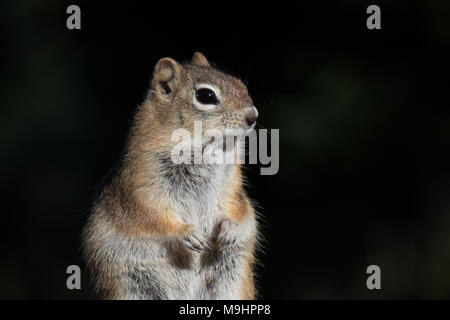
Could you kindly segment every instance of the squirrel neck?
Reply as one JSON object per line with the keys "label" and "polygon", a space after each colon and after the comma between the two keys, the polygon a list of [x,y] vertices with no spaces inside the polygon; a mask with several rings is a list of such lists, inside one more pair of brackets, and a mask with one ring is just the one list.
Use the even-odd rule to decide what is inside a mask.
{"label": "squirrel neck", "polygon": [[120,174],[119,182],[122,186],[122,191],[127,194],[126,198],[138,199],[147,209],[159,211],[169,211],[178,213],[181,218],[190,224],[195,217],[217,211],[224,203],[241,191],[242,187],[241,169],[239,164],[176,164],[172,161],[171,154],[173,143],[170,138],[173,130],[177,128],[169,119],[159,119],[157,112],[149,112],[150,105],[146,102],[136,114],[134,124],[131,130]]}

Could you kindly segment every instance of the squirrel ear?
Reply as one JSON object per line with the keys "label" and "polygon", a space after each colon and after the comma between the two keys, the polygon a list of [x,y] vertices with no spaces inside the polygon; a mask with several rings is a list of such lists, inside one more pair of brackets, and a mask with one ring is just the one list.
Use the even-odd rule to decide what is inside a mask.
{"label": "squirrel ear", "polygon": [[179,63],[174,60],[170,58],[161,58],[157,63],[154,70],[152,85],[158,95],[162,97],[166,98],[170,97],[174,90],[180,82],[183,70],[183,67]]}
{"label": "squirrel ear", "polygon": [[195,52],[192,58],[192,64],[194,64],[200,66],[207,66],[209,67],[210,65],[207,59],[203,54],[199,52]]}

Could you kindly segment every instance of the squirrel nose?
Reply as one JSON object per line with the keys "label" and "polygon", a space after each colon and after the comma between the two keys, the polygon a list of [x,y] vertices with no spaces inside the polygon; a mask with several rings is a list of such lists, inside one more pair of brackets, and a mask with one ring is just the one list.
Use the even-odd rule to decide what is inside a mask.
{"label": "squirrel nose", "polygon": [[245,114],[245,119],[246,123],[250,128],[255,123],[258,117],[258,113],[255,107],[253,107],[253,109]]}

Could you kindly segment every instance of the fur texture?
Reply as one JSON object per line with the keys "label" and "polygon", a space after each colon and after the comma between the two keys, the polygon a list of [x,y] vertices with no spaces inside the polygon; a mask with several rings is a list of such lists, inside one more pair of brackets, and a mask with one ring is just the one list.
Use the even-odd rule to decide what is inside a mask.
{"label": "fur texture", "polygon": [[[83,233],[83,249],[88,268],[91,272],[95,289],[101,298],[110,299],[252,299],[256,296],[253,278],[254,252],[257,239],[257,227],[254,210],[243,188],[243,179],[240,166],[236,164],[174,164],[171,158],[171,151],[174,145],[170,138],[173,130],[181,127],[193,133],[194,120],[202,121],[203,129],[249,128],[244,116],[254,108],[245,86],[241,81],[212,68],[206,58],[200,53],[195,53],[191,63],[182,65],[170,58],[162,58],[155,67],[151,89],[145,101],[137,111],[120,168],[94,204],[92,212]],[[220,94],[218,106],[212,111],[201,111],[194,106],[193,99],[198,84],[205,84],[218,88]]]}

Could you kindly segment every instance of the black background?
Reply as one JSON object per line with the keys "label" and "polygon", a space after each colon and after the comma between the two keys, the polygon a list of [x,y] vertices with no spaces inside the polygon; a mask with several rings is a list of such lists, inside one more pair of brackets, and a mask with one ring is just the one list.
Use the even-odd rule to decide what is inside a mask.
{"label": "black background", "polygon": [[[448,72],[446,68],[450,42],[449,1],[297,1],[291,4],[228,2],[206,3],[132,2],[114,3],[94,1],[10,1],[1,5],[0,135],[2,148],[0,162],[2,231],[0,235],[0,298],[92,298],[83,275],[83,290],[68,291],[65,285],[67,265],[81,264],[79,235],[101,180],[119,158],[134,111],[146,94],[154,65],[160,57],[170,56],[181,61],[190,59],[194,51],[200,51],[223,70],[238,76],[248,83],[249,91],[259,111],[261,128],[280,129],[280,170],[276,176],[260,176],[258,166],[248,166],[249,194],[260,204],[265,250],[259,254],[258,284],[262,298],[280,299],[391,298],[450,298],[450,205]],[[380,265],[382,272],[382,290],[369,291],[366,287],[366,267],[372,264]],[[382,30],[368,30],[366,9],[371,3],[381,6]],[[68,30],[66,9],[72,3],[81,7],[81,30]]]}

